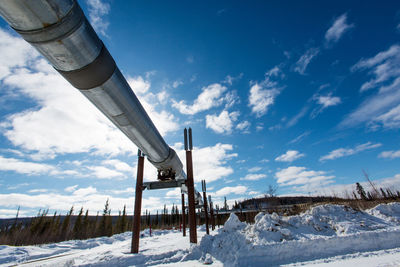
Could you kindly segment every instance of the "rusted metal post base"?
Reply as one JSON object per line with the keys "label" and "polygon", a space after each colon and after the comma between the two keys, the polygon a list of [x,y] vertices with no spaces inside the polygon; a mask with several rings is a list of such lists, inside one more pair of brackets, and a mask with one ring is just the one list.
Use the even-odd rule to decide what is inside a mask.
{"label": "rusted metal post base", "polygon": [[137,177],[136,184],[135,205],[134,210],[133,227],[132,232],[132,236],[131,253],[138,253],[139,251],[139,242],[140,232],[141,210],[142,198],[143,184],[144,162],[144,158],[142,153],[139,149],[138,156]]}
{"label": "rusted metal post base", "polygon": [[184,193],[181,194],[182,202],[182,228],[183,236],[186,236],[186,221],[185,206],[185,202]]}
{"label": "rusted metal post base", "polygon": [[189,222],[190,230],[189,228],[190,239],[190,243],[197,243],[197,239],[196,218],[195,204],[194,187],[193,170],[192,155],[192,141],[191,128],[189,128],[189,145],[188,147],[187,140],[187,132],[186,127],[184,131],[185,137],[186,162],[187,172],[187,180],[186,185],[188,189],[188,204]]}

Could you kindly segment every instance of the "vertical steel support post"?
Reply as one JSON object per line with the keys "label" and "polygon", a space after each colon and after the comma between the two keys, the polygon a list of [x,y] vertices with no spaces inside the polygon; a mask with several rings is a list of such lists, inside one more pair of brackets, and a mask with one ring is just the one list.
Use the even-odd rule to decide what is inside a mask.
{"label": "vertical steel support post", "polygon": [[[188,194],[189,220],[190,232],[189,230],[190,236],[190,243],[197,243],[196,217],[195,205],[194,188],[193,170],[192,155],[192,132],[190,127],[189,129],[188,134],[189,143],[189,147],[185,143],[185,148],[187,148],[186,153],[187,180],[186,185],[188,189]],[[187,134],[187,130],[185,127],[184,133]],[[186,142],[187,138],[185,138]]]}
{"label": "vertical steel support post", "polygon": [[185,206],[185,200],[184,193],[181,194],[182,202],[182,228],[183,236],[186,236],[186,223]]}
{"label": "vertical steel support post", "polygon": [[215,230],[215,221],[213,209],[213,204],[211,199],[211,195],[208,196],[210,210],[210,214],[211,220],[212,230]]}
{"label": "vertical steel support post", "polygon": [[144,162],[144,157],[141,151],[139,149],[138,154],[138,158],[137,175],[136,186],[135,203],[133,223],[131,253],[138,253],[139,251],[139,242],[140,232],[141,210],[142,198],[143,184]]}
{"label": "vertical steel support post", "polygon": [[208,208],[206,192],[206,184],[205,180],[202,180],[202,184],[203,198],[203,203],[205,218],[206,230],[206,234],[209,235],[209,227],[208,212]]}

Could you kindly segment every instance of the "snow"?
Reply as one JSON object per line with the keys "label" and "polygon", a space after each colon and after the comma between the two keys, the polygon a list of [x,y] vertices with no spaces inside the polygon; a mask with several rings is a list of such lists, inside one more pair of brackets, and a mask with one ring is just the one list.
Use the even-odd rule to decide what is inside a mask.
{"label": "snow", "polygon": [[260,213],[256,216],[254,224],[241,223],[235,214],[231,214],[223,227],[206,236],[204,226],[198,227],[199,245],[190,245],[188,236],[184,238],[178,230],[155,230],[150,238],[148,230],[142,232],[139,254],[130,254],[131,232],[112,236],[79,241],[75,240],[37,246],[24,246],[20,247],[0,246],[0,265],[7,266],[23,263],[27,266],[173,266],[269,266],[286,265],[291,266],[308,265],[317,266],[321,265],[334,266],[400,266],[400,203],[379,204],[377,207],[362,212],[340,205],[325,205],[317,206],[299,215],[293,216],[284,216]]}

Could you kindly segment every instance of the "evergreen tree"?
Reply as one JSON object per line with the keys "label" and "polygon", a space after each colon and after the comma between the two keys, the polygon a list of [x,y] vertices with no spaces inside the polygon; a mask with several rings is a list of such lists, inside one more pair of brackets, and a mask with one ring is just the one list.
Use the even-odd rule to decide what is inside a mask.
{"label": "evergreen tree", "polygon": [[67,240],[68,236],[69,238],[70,226],[70,221],[73,211],[74,207],[72,206],[70,210],[65,217],[62,224],[60,236],[61,238],[61,240]]}
{"label": "evergreen tree", "polygon": [[85,217],[84,215],[82,226],[82,238],[87,238],[92,235],[88,233],[89,229],[89,225],[90,223],[89,219],[88,210],[86,210]]}
{"label": "evergreen tree", "polygon": [[77,217],[75,221],[75,223],[73,229],[73,235],[75,239],[83,239],[82,233],[83,233],[82,229],[83,227],[82,222],[83,208],[82,206]]}
{"label": "evergreen tree", "polygon": [[381,188],[380,187],[381,194],[384,199],[388,198],[387,197],[386,192]]}
{"label": "evergreen tree", "polygon": [[364,189],[361,185],[361,184],[357,182],[356,185],[356,187],[357,193],[361,196],[359,197],[363,200],[367,200],[367,196]]}

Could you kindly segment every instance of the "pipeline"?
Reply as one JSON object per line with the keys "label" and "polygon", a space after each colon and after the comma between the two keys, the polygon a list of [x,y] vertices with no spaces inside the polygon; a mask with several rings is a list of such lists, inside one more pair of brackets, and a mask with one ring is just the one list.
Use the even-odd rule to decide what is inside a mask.
{"label": "pipeline", "polygon": [[[24,39],[40,52],[63,77],[86,97],[109,119],[146,155],[148,160],[158,169],[158,179],[162,181],[169,180],[186,180],[186,175],[181,161],[175,151],[168,146],[151,120],[117,66],[113,58],[90,24],[76,0],[37,0],[33,1],[19,0],[0,0],[0,16]],[[201,203],[201,196],[196,190],[195,197]],[[183,191],[188,192],[183,184]]]}

